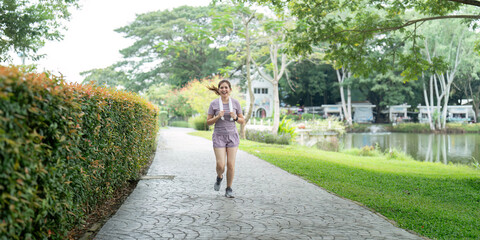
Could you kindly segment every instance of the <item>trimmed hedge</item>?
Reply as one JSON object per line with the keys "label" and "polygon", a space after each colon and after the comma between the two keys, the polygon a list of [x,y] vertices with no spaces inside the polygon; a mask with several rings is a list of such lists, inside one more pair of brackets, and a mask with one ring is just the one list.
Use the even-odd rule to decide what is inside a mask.
{"label": "trimmed hedge", "polygon": [[290,134],[286,133],[280,133],[276,135],[275,135],[270,131],[262,131],[256,130],[246,129],[246,139],[252,141],[266,143],[271,144],[275,144],[288,145],[290,144],[292,140],[292,136]]}
{"label": "trimmed hedge", "polygon": [[135,94],[88,85],[66,84],[63,79],[46,74],[26,73],[15,67],[0,67],[0,192],[0,239],[65,239],[69,231],[84,220],[85,216],[99,203],[110,197],[115,190],[130,181],[137,179],[141,168],[147,164],[155,148],[156,136],[158,129],[158,109]]}

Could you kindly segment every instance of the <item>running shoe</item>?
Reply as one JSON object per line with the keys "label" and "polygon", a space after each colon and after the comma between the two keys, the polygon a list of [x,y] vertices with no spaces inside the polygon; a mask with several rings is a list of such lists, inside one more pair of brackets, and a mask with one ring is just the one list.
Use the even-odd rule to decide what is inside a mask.
{"label": "running shoe", "polygon": [[217,175],[216,181],[214,185],[214,189],[215,191],[219,191],[221,184],[221,183],[223,179],[224,178],[219,178]]}
{"label": "running shoe", "polygon": [[228,198],[234,198],[234,196],[233,191],[231,187],[227,187],[226,190],[225,196]]}

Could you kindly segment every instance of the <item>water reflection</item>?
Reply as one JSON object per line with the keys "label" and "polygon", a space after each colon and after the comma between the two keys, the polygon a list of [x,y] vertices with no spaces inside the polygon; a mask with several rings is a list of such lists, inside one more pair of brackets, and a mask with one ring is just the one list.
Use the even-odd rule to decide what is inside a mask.
{"label": "water reflection", "polygon": [[361,148],[365,146],[374,146],[378,145],[382,150],[394,148],[407,153],[417,160],[421,161],[436,162],[441,162],[445,164],[451,163],[469,164],[475,160],[480,160],[480,134],[423,134],[401,133],[348,133],[342,138],[342,142],[345,149],[354,148]]}

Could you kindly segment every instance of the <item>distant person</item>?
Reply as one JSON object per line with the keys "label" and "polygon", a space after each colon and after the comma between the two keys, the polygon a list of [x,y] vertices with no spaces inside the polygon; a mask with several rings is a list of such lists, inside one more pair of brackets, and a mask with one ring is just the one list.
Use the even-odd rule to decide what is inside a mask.
{"label": "distant person", "polygon": [[237,100],[230,97],[232,91],[231,84],[228,80],[223,79],[218,83],[218,87],[213,85],[206,88],[221,96],[219,97],[221,98],[213,100],[210,104],[207,115],[207,124],[210,125],[215,124],[214,131],[212,137],[213,147],[216,159],[216,170],[217,176],[214,185],[214,190],[219,191],[223,178],[223,174],[225,171],[225,161],[227,164],[227,171],[226,175],[227,181],[225,196],[230,198],[234,197],[232,186],[235,170],[235,165],[236,155],[240,141],[236,125],[235,123],[243,124],[245,121],[242,112],[240,104]]}

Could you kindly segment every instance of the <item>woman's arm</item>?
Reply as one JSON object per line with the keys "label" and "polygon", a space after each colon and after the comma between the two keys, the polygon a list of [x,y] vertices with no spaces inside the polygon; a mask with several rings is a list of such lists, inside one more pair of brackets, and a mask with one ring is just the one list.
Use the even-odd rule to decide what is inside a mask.
{"label": "woman's arm", "polygon": [[240,124],[244,124],[245,123],[245,119],[243,115],[243,113],[242,115],[241,113],[237,115],[238,118],[236,122]]}
{"label": "woman's arm", "polygon": [[221,111],[219,115],[215,116],[214,116],[210,114],[207,115],[207,125],[212,125],[218,121],[218,119],[220,119],[223,115],[222,113],[225,111]]}

